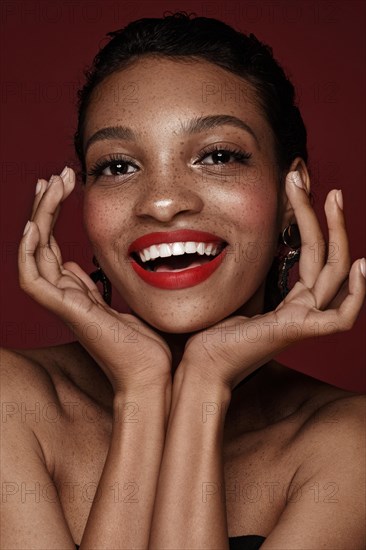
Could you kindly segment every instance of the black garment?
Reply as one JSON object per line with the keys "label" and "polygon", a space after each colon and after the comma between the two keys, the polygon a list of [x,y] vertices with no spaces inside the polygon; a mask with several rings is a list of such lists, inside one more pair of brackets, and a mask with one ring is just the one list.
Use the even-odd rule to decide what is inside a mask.
{"label": "black garment", "polygon": [[229,550],[256,550],[260,548],[262,544],[265,540],[265,537],[257,535],[247,535],[243,536],[233,537],[229,538]]}
{"label": "black garment", "polygon": [[[265,539],[266,538],[261,536],[255,535],[246,535],[244,536],[233,537],[229,538],[229,546],[230,550],[256,550],[260,548]],[[76,549],[80,548],[76,544]]]}

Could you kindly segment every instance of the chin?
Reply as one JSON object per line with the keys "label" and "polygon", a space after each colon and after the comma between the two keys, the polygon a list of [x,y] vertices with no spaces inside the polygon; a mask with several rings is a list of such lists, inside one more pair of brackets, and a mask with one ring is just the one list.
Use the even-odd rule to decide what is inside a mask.
{"label": "chin", "polygon": [[[242,315],[249,317],[261,313],[263,307],[264,289],[264,283],[252,294],[248,288],[248,296],[244,295],[240,301],[223,297],[221,304],[216,303],[209,307],[207,300],[195,301],[195,305],[192,305],[192,301],[188,301],[184,304],[166,304],[160,303],[158,307],[145,296],[142,302],[136,303],[135,299],[128,300],[125,296],[124,300],[127,305],[132,315],[137,317],[149,325],[154,329],[169,334],[187,334],[205,330],[231,316]],[[124,294],[120,292],[120,297]]]}
{"label": "chin", "polygon": [[206,328],[215,324],[224,318],[217,318],[213,320],[201,319],[193,320],[189,318],[185,318],[181,314],[180,318],[175,320],[170,317],[164,319],[153,316],[140,313],[133,311],[132,314],[136,316],[153,328],[161,332],[172,334],[180,334],[191,333],[204,330]]}
{"label": "chin", "polygon": [[131,309],[131,313],[158,331],[171,334],[188,334],[205,330],[214,325],[222,321],[234,313],[230,308],[224,311],[208,312],[197,314],[197,307],[191,311],[184,312],[178,309],[174,312],[170,311],[166,312],[161,311],[158,315],[153,311],[141,310],[141,308]]}

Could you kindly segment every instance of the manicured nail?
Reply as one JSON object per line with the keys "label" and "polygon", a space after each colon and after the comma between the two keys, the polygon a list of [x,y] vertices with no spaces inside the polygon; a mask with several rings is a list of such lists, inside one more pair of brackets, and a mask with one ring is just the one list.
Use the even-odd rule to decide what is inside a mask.
{"label": "manicured nail", "polygon": [[60,175],[63,179],[64,179],[68,172],[68,168],[66,165]]}
{"label": "manicured nail", "polygon": [[343,198],[342,191],[338,189],[335,195],[336,201],[339,207],[339,208],[343,210]]}
{"label": "manicured nail", "polygon": [[362,258],[360,262],[360,269],[362,274],[366,279],[366,259],[364,258]]}
{"label": "manicured nail", "polygon": [[42,186],[42,182],[38,179],[36,186],[35,193],[36,196],[41,190]]}
{"label": "manicured nail", "polygon": [[56,180],[56,176],[54,175],[52,175],[47,185],[46,189],[48,189],[52,183]]}
{"label": "manicured nail", "polygon": [[298,187],[303,189],[303,185],[301,177],[298,171],[295,171],[291,172],[291,178],[292,182]]}
{"label": "manicured nail", "polygon": [[28,221],[24,229],[23,234],[24,235],[27,233],[30,227],[30,221]]}

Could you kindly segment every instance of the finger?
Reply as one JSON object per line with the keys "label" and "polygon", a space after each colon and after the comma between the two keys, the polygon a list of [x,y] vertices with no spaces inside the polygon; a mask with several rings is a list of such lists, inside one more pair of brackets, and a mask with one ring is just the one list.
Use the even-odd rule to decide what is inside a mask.
{"label": "finger", "polygon": [[330,309],[323,312],[317,312],[309,316],[310,325],[313,327],[315,322],[319,323],[321,318],[320,330],[323,334],[327,334],[350,330],[353,326],[363,304],[365,298],[366,284],[366,280],[361,270],[361,265],[366,271],[366,262],[364,258],[355,261],[352,265],[349,275],[348,286],[348,293],[337,309]]}
{"label": "finger", "polygon": [[307,288],[312,288],[324,264],[325,254],[325,241],[316,215],[310,203],[309,197],[304,187],[299,172],[289,172],[286,181],[286,191],[293,208],[300,232],[301,240],[301,251],[299,263],[299,279]]}
{"label": "finger", "polygon": [[349,281],[348,276],[347,278],[343,283],[338,291],[338,292],[328,304],[326,309],[338,309],[348,294],[349,292]]}
{"label": "finger", "polygon": [[38,225],[40,232],[40,245],[43,246],[49,242],[49,238],[57,218],[60,208],[60,203],[70,194],[74,187],[75,183],[75,174],[70,168],[65,167],[63,178],[61,176],[53,175],[44,190],[33,217],[33,221]]}
{"label": "finger", "polygon": [[[75,173],[71,168],[66,166],[60,176],[62,178],[64,185],[64,193],[62,198],[60,202],[61,203],[70,195],[74,188],[76,180]],[[52,232],[58,217],[61,208],[61,204],[59,204],[56,209],[53,220],[51,230]]]}
{"label": "finger", "polygon": [[[63,197],[60,202],[66,199],[71,192],[75,184],[75,175],[74,171],[70,168],[66,166],[60,175],[62,177],[64,184],[64,193]],[[49,182],[45,179],[38,179],[36,187],[35,198],[32,209],[30,220],[33,220],[35,214],[42,198],[46,190]],[[57,219],[58,210],[55,216]]]}
{"label": "finger", "polygon": [[[34,218],[40,203],[44,194],[45,193],[48,186],[48,181],[44,179],[39,179],[37,183],[35,200],[33,204],[32,213],[30,219],[30,220],[34,220]],[[58,205],[53,216],[52,229],[58,217],[58,216],[60,209],[60,205]]]}
{"label": "finger", "polygon": [[29,220],[28,230],[21,240],[18,253],[19,284],[22,289],[33,298],[44,306],[54,311],[62,298],[62,294],[60,290],[47,280],[43,278],[39,272],[35,258],[35,252],[39,242],[40,236],[38,226],[33,222]]}
{"label": "finger", "polygon": [[58,264],[61,269],[62,263],[62,257],[60,249],[56,240],[52,233],[50,236],[50,246],[54,254],[57,259]]}
{"label": "finger", "polygon": [[38,226],[35,224],[38,230],[38,242],[34,254],[35,261],[38,269],[39,275],[53,284],[57,283],[61,276],[62,256],[58,245],[53,235],[50,235],[49,243],[42,245],[40,243],[40,234]]}
{"label": "finger", "polygon": [[29,295],[39,303],[48,309],[61,316],[66,323],[71,323],[72,330],[78,335],[78,333],[75,327],[82,326],[84,321],[88,320],[92,314],[103,320],[100,314],[102,310],[98,306],[96,309],[95,304],[82,288],[82,284],[80,280],[75,281],[75,285],[70,284],[70,278],[67,282],[67,293],[62,287],[63,277],[58,282],[60,288],[43,277],[39,272],[35,258],[35,252],[39,243],[40,235],[39,228],[35,223],[30,221],[28,228],[20,243],[18,256],[19,282],[21,288]]}
{"label": "finger", "polygon": [[65,263],[63,267],[75,275],[79,279],[81,280],[88,289],[95,300],[102,305],[107,306],[101,295],[99,290],[97,286],[94,282],[81,268],[77,263],[69,261]]}
{"label": "finger", "polygon": [[43,246],[49,243],[49,239],[52,228],[53,219],[57,208],[63,196],[63,182],[60,176],[53,175],[50,179],[47,187],[41,199],[32,221],[38,226],[40,237],[39,245]]}
{"label": "finger", "polygon": [[52,234],[53,229],[60,207],[60,202],[65,199],[74,187],[75,179],[70,175],[71,169],[66,167],[63,172],[66,183],[66,186],[60,176],[53,176],[44,191],[34,216],[33,220],[37,225],[39,229],[40,237],[38,248],[36,252],[36,259],[39,272],[41,276],[54,283],[60,276],[60,267],[62,263],[61,253],[56,241]]}
{"label": "finger", "polygon": [[38,179],[36,187],[35,199],[33,205],[30,220],[33,220],[35,214],[46,189],[48,183],[47,180],[43,179]]}
{"label": "finger", "polygon": [[314,286],[313,291],[318,309],[324,309],[335,296],[338,292],[340,287],[348,276],[351,264],[350,257],[349,246],[342,206],[343,200],[341,191],[333,190],[328,193],[325,205],[325,211],[327,219],[329,238],[327,261],[321,272]]}
{"label": "finger", "polygon": [[366,265],[366,260],[364,258],[355,261],[352,265],[349,277],[349,292],[337,311],[342,319],[344,319],[345,326],[344,330],[349,330],[353,325],[357,317],[365,299],[366,283],[365,275]]}

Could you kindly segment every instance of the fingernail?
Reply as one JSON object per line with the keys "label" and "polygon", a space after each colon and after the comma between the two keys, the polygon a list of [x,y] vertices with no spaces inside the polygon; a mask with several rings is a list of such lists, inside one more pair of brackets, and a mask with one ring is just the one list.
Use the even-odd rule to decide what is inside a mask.
{"label": "fingernail", "polygon": [[48,189],[52,183],[56,180],[56,176],[54,175],[52,175],[47,185],[46,189]]}
{"label": "fingernail", "polygon": [[294,171],[290,173],[292,182],[298,187],[303,189],[303,185],[301,177],[298,171]]}
{"label": "fingernail", "polygon": [[339,207],[339,208],[343,210],[343,198],[342,191],[338,189],[335,195],[336,201]]}
{"label": "fingernail", "polygon": [[362,274],[366,279],[366,259],[364,258],[362,258],[360,262],[360,269]]}
{"label": "fingernail", "polygon": [[36,186],[35,193],[36,196],[41,190],[42,186],[42,182],[38,179]]}
{"label": "fingernail", "polygon": [[68,173],[68,168],[66,165],[60,175],[64,180],[65,177]]}
{"label": "fingernail", "polygon": [[23,234],[24,235],[27,233],[30,227],[30,221],[28,221],[24,229]]}

